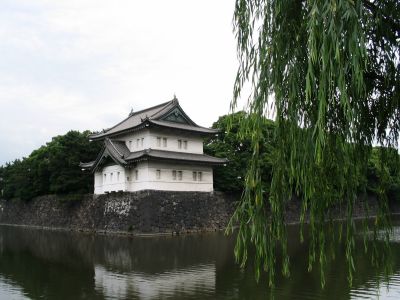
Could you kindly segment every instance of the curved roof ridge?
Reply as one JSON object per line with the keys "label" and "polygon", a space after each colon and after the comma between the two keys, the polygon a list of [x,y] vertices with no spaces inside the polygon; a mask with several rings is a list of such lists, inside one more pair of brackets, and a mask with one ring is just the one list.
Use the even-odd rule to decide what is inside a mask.
{"label": "curved roof ridge", "polygon": [[111,145],[118,154],[122,157],[123,157],[123,155],[116,147],[111,139],[107,138],[106,139],[105,138],[106,142],[110,143]]}
{"label": "curved roof ridge", "polygon": [[[175,99],[162,103],[145,109],[140,110],[128,115],[129,116],[123,119],[123,120],[119,122],[115,125],[106,129],[98,133],[90,135],[91,136],[95,137],[99,135],[107,134],[108,132],[122,124],[132,118],[147,111],[149,111],[155,109],[159,107],[167,106],[169,104],[178,101]],[[152,116],[158,112],[156,112],[151,115]]]}

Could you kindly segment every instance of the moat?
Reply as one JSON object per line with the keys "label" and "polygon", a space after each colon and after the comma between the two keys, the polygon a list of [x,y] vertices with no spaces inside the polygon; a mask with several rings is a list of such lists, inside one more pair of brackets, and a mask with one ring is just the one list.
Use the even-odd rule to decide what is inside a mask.
{"label": "moat", "polygon": [[297,226],[291,226],[289,232],[289,242],[291,258],[291,275],[289,279],[278,277],[276,289],[272,292],[267,286],[265,277],[262,277],[259,284],[255,282],[251,266],[245,270],[241,270],[235,263],[233,255],[234,237],[227,237],[221,232],[174,236],[136,237],[99,235],[62,231],[50,231],[18,227],[0,226],[0,299],[206,299],[270,299],[271,293],[278,299],[376,299],[378,292],[380,299],[400,299],[400,219],[397,217],[391,242],[394,259],[393,273],[389,279],[389,285],[376,286],[376,278],[383,278],[383,270],[375,270],[363,254],[361,236],[357,244],[360,248],[355,257],[357,270],[352,288],[348,287],[346,275],[347,268],[343,251],[337,251],[336,260],[328,262],[327,273],[327,282],[325,289],[321,289],[318,270],[306,272],[308,252],[307,246],[298,242]]}

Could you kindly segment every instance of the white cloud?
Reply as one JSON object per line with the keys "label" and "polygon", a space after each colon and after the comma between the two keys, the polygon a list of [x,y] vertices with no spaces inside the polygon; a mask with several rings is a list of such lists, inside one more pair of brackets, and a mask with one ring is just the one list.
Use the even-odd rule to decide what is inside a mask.
{"label": "white cloud", "polygon": [[6,1],[0,13],[0,52],[4,55],[0,65],[0,102],[1,108],[0,137],[10,148],[0,150],[0,163],[28,154],[36,147],[51,139],[52,135],[65,133],[68,129],[102,129],[113,125],[128,114],[131,107],[137,110],[169,100],[176,93],[184,109],[199,124],[210,126],[219,116],[228,112],[236,66],[235,43],[231,24],[234,1],[150,1],[48,0],[36,1]]}

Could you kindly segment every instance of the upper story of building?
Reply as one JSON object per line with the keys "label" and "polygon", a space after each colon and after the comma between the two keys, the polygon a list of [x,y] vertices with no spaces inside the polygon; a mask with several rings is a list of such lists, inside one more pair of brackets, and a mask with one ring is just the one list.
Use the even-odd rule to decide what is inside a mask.
{"label": "upper story of building", "polygon": [[81,164],[82,168],[89,168],[93,170],[100,168],[106,161],[112,159],[114,162],[123,166],[130,165],[139,161],[148,160],[155,160],[184,161],[188,163],[215,164],[223,164],[227,162],[226,159],[216,158],[203,154],[203,141],[205,137],[218,133],[218,130],[202,127],[198,125],[188,117],[179,104],[178,100],[175,97],[173,100],[136,112],[131,112],[127,118],[110,128],[98,133],[92,134],[89,138],[96,141],[104,141],[104,148],[95,161]]}
{"label": "upper story of building", "polygon": [[114,141],[120,141],[125,143],[130,152],[141,151],[147,149],[151,149],[167,151],[181,152],[203,154],[203,141],[204,137],[217,133],[218,130],[201,127],[194,122],[188,117],[179,104],[178,99],[174,99],[156,106],[136,112],[131,112],[127,118],[114,126],[99,133],[94,134],[90,136],[90,140],[101,140],[108,138]]}

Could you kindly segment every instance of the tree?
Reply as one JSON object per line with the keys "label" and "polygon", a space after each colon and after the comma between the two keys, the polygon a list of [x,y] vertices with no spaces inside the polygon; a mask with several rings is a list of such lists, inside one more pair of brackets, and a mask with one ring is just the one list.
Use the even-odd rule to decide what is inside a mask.
{"label": "tree", "polygon": [[88,141],[89,130],[81,133],[77,131],[69,131],[67,134],[54,137],[52,141],[32,152],[27,158],[19,159],[0,168],[0,190],[2,190],[2,198],[8,199],[17,198],[24,200],[29,200],[36,196],[50,194],[78,194],[91,192],[93,188],[93,176],[88,172],[82,172],[79,166],[80,161],[88,161],[97,155],[100,150],[101,144]]}
{"label": "tree", "polygon": [[[382,151],[389,148],[398,149],[400,118],[399,76],[400,2],[393,0],[380,1],[360,0],[307,1],[281,0],[237,0],[234,17],[239,64],[231,107],[235,108],[244,87],[249,84],[251,90],[247,110],[251,120],[242,124],[241,132],[251,137],[252,156],[245,181],[245,193],[232,219],[232,224],[239,222],[238,236],[235,251],[237,260],[245,265],[251,244],[255,247],[256,278],[264,269],[269,275],[269,283],[273,285],[276,266],[277,244],[282,252],[283,274],[289,275],[289,262],[284,214],[285,203],[291,198],[293,192],[302,195],[302,212],[300,220],[304,224],[306,212],[310,215],[310,237],[309,270],[318,262],[321,269],[321,281],[324,285],[324,266],[327,258],[328,237],[332,236],[332,230],[326,231],[326,222],[331,219],[331,208],[340,205],[346,207],[347,217],[345,228],[345,248],[348,265],[348,276],[350,285],[354,268],[353,260],[355,225],[352,219],[353,205],[360,188],[365,190],[368,161],[374,143],[381,146],[378,157],[380,170],[384,170],[391,164],[399,164],[398,151]],[[266,115],[275,118],[276,155],[272,168],[272,178],[269,195],[263,194],[260,159],[260,145],[263,138],[262,123]],[[383,262],[387,256],[390,223],[387,205],[387,176],[381,176],[378,191],[379,213],[374,223],[374,239],[378,229],[385,229],[386,249],[379,253],[375,246],[368,250],[374,263]]]}
{"label": "tree", "polygon": [[[218,121],[214,122],[212,128],[221,130],[219,134],[205,141],[205,147],[204,151],[208,154],[213,156],[227,158],[230,162],[224,166],[214,168],[214,188],[222,191],[234,193],[241,193],[244,188],[244,180],[249,162],[252,156],[250,147],[251,143],[249,138],[245,136],[240,136],[239,131],[241,122],[244,122],[249,118],[245,112],[238,112],[231,115],[226,115],[219,117]],[[260,157],[262,169],[262,179],[265,190],[269,189],[269,185],[271,178],[271,173],[273,154],[273,140],[274,125],[272,120],[264,119],[263,132],[264,139],[262,142],[262,148]]]}

